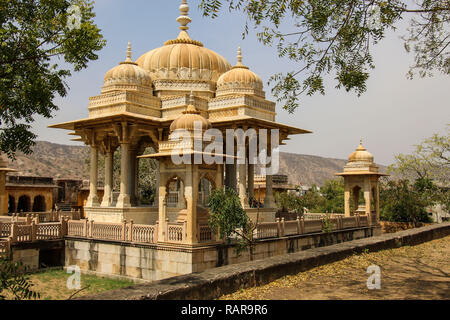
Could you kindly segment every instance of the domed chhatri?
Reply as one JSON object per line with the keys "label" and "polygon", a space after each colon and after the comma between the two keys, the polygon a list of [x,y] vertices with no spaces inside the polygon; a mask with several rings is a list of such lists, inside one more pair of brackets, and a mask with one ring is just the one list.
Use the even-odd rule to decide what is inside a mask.
{"label": "domed chhatri", "polygon": [[104,86],[103,91],[107,91],[113,89],[112,87],[119,85],[137,85],[147,87],[152,87],[152,83],[150,75],[147,71],[137,65],[137,63],[133,62],[131,58],[132,54],[131,48],[131,44],[129,41],[127,52],[127,56],[126,60],[107,72],[104,77]]}
{"label": "domed chhatri", "polygon": [[218,79],[217,84],[217,97],[229,94],[253,94],[264,98],[265,94],[263,90],[263,83],[261,78],[247,67],[242,64],[242,54],[240,46],[238,49],[237,64],[229,71],[224,74]]}
{"label": "domed chhatri", "polygon": [[344,171],[341,173],[335,174],[339,176],[352,175],[372,175],[381,176],[386,175],[379,173],[379,168],[374,162],[374,156],[369,152],[364,147],[362,143],[362,138],[359,145],[355,151],[350,155],[348,159],[348,163],[344,167]]}
{"label": "domed chhatri", "polygon": [[196,123],[200,123],[201,125],[202,132],[212,128],[211,122],[202,116],[199,111],[195,108],[194,103],[194,97],[191,91],[190,99],[190,103],[185,111],[182,112],[182,115],[175,119],[172,123],[170,127],[170,134],[180,129],[190,131],[194,131]]}
{"label": "domed chhatri", "polygon": [[[86,217],[99,221],[118,222],[131,219],[138,224],[152,224],[160,218],[161,236],[167,221],[158,215],[164,205],[164,200],[155,194],[155,206],[161,207],[159,212],[139,205],[138,160],[145,158],[157,159],[160,166],[158,183],[161,187],[167,184],[172,173],[185,183],[188,176],[186,169],[173,164],[172,153],[186,153],[194,157],[207,155],[217,159],[217,163],[202,163],[192,167],[191,177],[197,179],[203,175],[217,182],[217,186],[225,185],[239,191],[241,202],[244,207],[249,206],[248,197],[251,193],[254,170],[246,170],[242,164],[223,166],[218,160],[233,157],[214,150],[209,142],[202,139],[206,130],[213,129],[224,134],[228,129],[243,130],[253,129],[278,130],[281,146],[293,135],[311,133],[310,131],[276,122],[276,103],[266,99],[261,78],[242,63],[242,54],[239,47],[237,63],[234,67],[222,56],[204,47],[201,42],[191,39],[188,33],[190,20],[188,1],[182,0],[177,21],[179,32],[177,39],[166,41],[162,47],[149,51],[134,62],[129,43],[126,59],[105,74],[103,87],[100,94],[89,98],[89,118],[52,125],[52,128],[69,130],[74,139],[90,146],[91,155],[90,190],[85,207]],[[113,186],[114,166],[110,162],[119,146],[121,151],[120,175],[121,179],[119,197],[113,198]],[[107,157],[109,170],[105,169],[104,196],[100,204],[98,194],[98,153]],[[268,187],[265,202],[265,208],[275,208],[273,193]],[[186,243],[197,243],[195,232],[191,230]],[[275,212],[269,211],[262,219],[270,222]],[[108,210],[113,206],[118,214],[111,217]],[[194,220],[190,220],[186,228],[196,228]],[[147,148],[153,148],[157,153],[143,154]],[[183,129],[191,133],[189,139],[183,134]],[[155,34],[165,30],[152,29]],[[192,184],[192,190],[200,191]],[[189,214],[195,215],[193,211],[187,210]],[[201,130],[196,131],[196,124]]]}
{"label": "domed chhatri", "polygon": [[192,21],[188,15],[189,7],[185,0],[180,7],[181,16],[176,20],[181,24],[180,29],[181,30],[177,38],[173,40],[166,41],[163,47],[152,50],[140,57],[137,61],[138,65],[150,72],[153,79],[170,80],[189,80],[216,81],[224,73],[231,69],[230,63],[223,57],[217,53],[204,47],[202,43],[196,40],[192,40],[187,32],[189,28],[187,25]]}
{"label": "domed chhatri", "polygon": [[372,163],[374,162],[374,158],[372,154],[371,153],[367,151],[367,149],[363,147],[362,143],[362,139],[361,138],[360,144],[356,150],[356,151],[352,153],[349,157],[349,162],[359,162]]}

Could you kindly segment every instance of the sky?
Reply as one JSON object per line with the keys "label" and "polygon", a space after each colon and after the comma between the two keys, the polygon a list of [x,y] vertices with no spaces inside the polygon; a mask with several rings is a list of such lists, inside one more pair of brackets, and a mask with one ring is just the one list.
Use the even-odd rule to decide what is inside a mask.
{"label": "sky", "polygon": [[[412,56],[406,53],[400,36],[404,34],[405,26],[400,26],[396,33],[390,32],[383,41],[374,48],[374,60],[376,67],[371,73],[366,92],[361,96],[334,88],[335,84],[331,81],[327,84],[325,96],[319,95],[301,98],[301,107],[291,114],[283,109],[281,104],[277,104],[276,110],[277,114],[275,121],[313,131],[312,134],[293,136],[286,146],[281,146],[280,151],[344,159],[357,147],[361,138],[365,147],[373,154],[377,163],[387,165],[393,163],[395,154],[412,152],[415,145],[435,133],[444,134],[446,126],[450,121],[450,78],[439,74],[432,78],[408,80],[406,74],[412,62]],[[133,59],[137,60],[142,54],[161,46],[167,40],[176,38],[179,32],[177,20],[181,0],[99,0],[95,1],[96,22],[108,44],[99,54],[99,59],[89,63],[88,68],[74,74],[66,81],[70,89],[66,98],[55,98],[59,109],[51,119],[37,117],[32,130],[38,135],[38,139],[62,144],[81,145],[69,140],[73,138],[67,135],[68,131],[46,128],[49,125],[88,117],[89,97],[99,95],[105,73],[125,59],[127,43],[131,41],[133,49]],[[247,38],[241,39],[246,17],[241,13],[230,13],[226,10],[216,19],[202,17],[198,5],[199,1],[189,0],[191,22],[189,32],[191,38],[202,42],[204,46],[224,56],[233,66],[236,62],[237,47],[241,46],[243,53],[243,63],[262,78],[265,84],[266,98],[275,102],[266,83],[272,74],[294,70],[296,66],[292,61],[278,58],[276,48],[264,46],[256,40],[256,32],[251,29]]]}

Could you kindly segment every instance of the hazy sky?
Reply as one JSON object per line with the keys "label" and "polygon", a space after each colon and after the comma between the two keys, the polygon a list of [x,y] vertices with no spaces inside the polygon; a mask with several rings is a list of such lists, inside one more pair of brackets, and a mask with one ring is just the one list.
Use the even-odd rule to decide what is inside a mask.
{"label": "hazy sky", "polygon": [[[444,133],[446,123],[450,123],[450,78],[439,75],[434,78],[407,80],[405,75],[412,60],[406,53],[399,33],[392,33],[375,48],[375,60],[376,68],[371,74],[367,92],[359,98],[354,94],[335,89],[332,81],[327,88],[326,96],[305,97],[300,108],[294,114],[290,114],[277,105],[277,121],[313,131],[314,134],[295,136],[280,151],[340,158],[346,158],[355,149],[362,137],[367,149],[374,154],[376,163],[387,164],[393,162],[394,154],[411,152],[414,145],[435,133]],[[100,94],[104,73],[125,59],[127,41],[132,41],[134,60],[152,49],[162,46],[166,40],[173,39],[178,35],[179,0],[97,0],[95,5],[96,21],[107,41],[107,46],[100,52],[98,60],[90,63],[87,69],[74,74],[67,82],[70,88],[68,96],[63,99],[57,98],[59,109],[53,119],[36,118],[33,128],[39,139],[62,144],[78,144],[70,141],[66,131],[46,128],[49,125],[88,117],[88,97]],[[255,31],[251,33],[244,41],[241,36],[245,19],[241,13],[226,14],[217,19],[203,18],[197,8],[199,1],[189,0],[192,21],[189,32],[192,39],[201,41],[208,48],[224,56],[233,66],[236,62],[236,52],[238,45],[242,47],[245,65],[261,76],[265,83],[274,73],[296,69],[292,61],[278,58],[275,48],[265,47],[256,40]],[[269,87],[265,86],[268,99],[273,100]]]}

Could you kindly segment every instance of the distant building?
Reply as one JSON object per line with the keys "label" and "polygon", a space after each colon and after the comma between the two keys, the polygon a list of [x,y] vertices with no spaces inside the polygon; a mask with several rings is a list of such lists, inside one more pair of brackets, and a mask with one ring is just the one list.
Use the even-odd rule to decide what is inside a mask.
{"label": "distant building", "polygon": [[54,190],[58,188],[54,183],[53,178],[45,177],[12,176],[6,176],[5,191],[7,202],[7,208],[3,208],[3,213],[37,212],[44,212],[52,210],[54,203],[54,197],[53,199]]}
{"label": "distant building", "polygon": [[[273,193],[281,192],[294,191],[296,190],[296,186],[288,183],[288,175],[273,175],[272,177],[273,189]],[[264,203],[266,191],[266,177],[262,175],[255,175],[254,186],[254,196],[255,200]]]}

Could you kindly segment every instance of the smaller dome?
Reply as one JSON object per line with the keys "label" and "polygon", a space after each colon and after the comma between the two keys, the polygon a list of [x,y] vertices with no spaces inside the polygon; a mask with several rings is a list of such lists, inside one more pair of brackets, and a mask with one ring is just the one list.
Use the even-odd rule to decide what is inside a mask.
{"label": "smaller dome", "polygon": [[217,84],[217,96],[233,93],[246,93],[255,94],[260,96],[264,96],[263,87],[263,82],[261,78],[247,67],[242,64],[242,56],[241,49],[239,46],[238,51],[238,63],[229,71],[225,73],[218,79]]}
{"label": "smaller dome", "polygon": [[352,153],[349,157],[349,162],[361,162],[372,163],[374,162],[374,158],[372,154],[365,149],[362,144],[362,139],[360,143],[360,144],[356,150],[356,151]]}
{"label": "smaller dome", "polygon": [[211,122],[202,116],[198,110],[194,107],[193,102],[193,95],[191,92],[191,103],[183,113],[182,115],[175,119],[172,123],[170,127],[170,131],[171,133],[179,129],[190,131],[194,131],[196,122],[201,123],[202,127],[202,132],[212,128]]}
{"label": "smaller dome", "polygon": [[151,87],[152,83],[151,78],[148,72],[142,68],[132,61],[131,56],[131,44],[128,42],[127,59],[123,62],[122,62],[117,66],[110,70],[105,74],[104,81],[104,86],[119,85],[139,85],[144,86]]}

